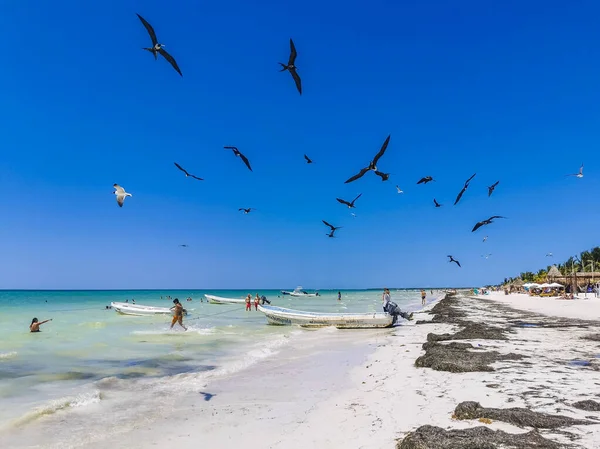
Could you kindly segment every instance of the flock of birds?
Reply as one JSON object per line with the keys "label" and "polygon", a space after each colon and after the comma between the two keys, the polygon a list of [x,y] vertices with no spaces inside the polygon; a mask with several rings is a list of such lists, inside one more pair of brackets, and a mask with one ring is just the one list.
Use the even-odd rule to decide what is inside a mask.
{"label": "flock of birds", "polygon": [[[142,49],[152,53],[156,61],[159,53],[167,61],[179,75],[183,76],[181,71],[174,58],[164,49],[165,45],[159,42],[152,26],[140,15],[136,14],[148,33],[152,42],[152,47],[143,47]],[[353,182],[363,177],[367,172],[372,172],[384,182],[390,178],[390,174],[379,170],[377,164],[386,151],[392,135],[388,135],[380,149],[366,167],[361,168],[359,172],[347,179],[344,184]],[[288,71],[293,78],[297,91],[302,95],[302,83],[295,64],[297,53],[293,40],[290,38],[290,53],[287,64],[279,63],[282,68],[280,72]],[[126,192],[124,188],[115,183],[114,185],[117,204],[122,208],[126,197],[132,197],[131,193]],[[247,157],[234,146],[223,146],[227,150],[231,150],[235,156],[240,158],[247,168],[252,171],[251,165]],[[495,219],[507,218],[503,216],[495,215],[475,224],[470,232],[474,232],[483,226],[493,223]],[[464,183],[454,202],[457,206],[476,174],[472,174]],[[351,201],[336,197],[336,201],[354,210],[356,201],[361,197],[362,192]],[[327,220],[321,220],[330,230],[326,235],[331,238],[335,238],[335,232],[343,227],[331,225]],[[204,179],[190,173],[175,161],[174,166],[181,171],[185,176],[200,181]],[[426,176],[417,181],[418,186],[437,181],[431,176]],[[500,182],[499,180],[488,186],[488,197],[490,197]],[[579,178],[583,178],[583,163],[577,173],[565,175]],[[451,255],[447,255],[449,263],[454,263],[461,268],[461,263]],[[237,210],[246,214],[256,209],[251,208],[240,208]],[[307,164],[312,164],[313,160],[304,153],[304,158]],[[433,198],[434,207],[438,208],[444,206]],[[396,185],[398,195],[404,192]],[[491,254],[481,255],[487,259]],[[484,236],[483,243],[487,240],[489,236]],[[189,247],[185,243],[180,247]]]}

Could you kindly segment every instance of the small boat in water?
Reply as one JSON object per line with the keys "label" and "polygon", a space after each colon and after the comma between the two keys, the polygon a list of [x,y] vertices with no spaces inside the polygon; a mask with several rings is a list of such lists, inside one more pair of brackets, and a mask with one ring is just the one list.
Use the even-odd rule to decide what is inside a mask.
{"label": "small boat in water", "polygon": [[[146,316],[149,315],[172,315],[174,311],[166,307],[149,306],[138,304],[133,303],[117,302],[111,302],[111,307],[118,313],[126,315]],[[187,312],[184,308],[184,315],[187,315]]]}
{"label": "small boat in water", "polygon": [[227,298],[211,295],[205,294],[206,299],[211,303],[216,304],[245,304],[245,299],[241,299]]}
{"label": "small boat in water", "polygon": [[295,297],[315,297],[320,295],[317,293],[309,293],[305,292],[301,286],[299,286],[293,291],[282,291],[280,292],[284,295],[289,295]]}
{"label": "small boat in water", "polygon": [[381,312],[363,313],[323,313],[303,311],[284,308],[275,306],[263,305],[259,305],[258,310],[264,313],[269,323],[276,325],[298,325],[302,327],[317,327],[334,326],[341,329],[357,328],[381,328],[392,327],[395,318],[390,314]]}

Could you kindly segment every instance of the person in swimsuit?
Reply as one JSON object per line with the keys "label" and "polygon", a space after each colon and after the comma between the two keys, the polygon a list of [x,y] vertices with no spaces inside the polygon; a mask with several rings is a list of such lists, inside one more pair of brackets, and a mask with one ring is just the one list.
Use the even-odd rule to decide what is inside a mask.
{"label": "person in swimsuit", "polygon": [[250,311],[251,309],[251,294],[248,294],[245,301],[246,305],[246,311]]}
{"label": "person in swimsuit", "polygon": [[338,301],[341,301],[341,293],[342,292],[338,291]]}
{"label": "person in swimsuit", "polygon": [[255,299],[254,300],[255,311],[257,311],[260,300],[260,297],[257,292]]}
{"label": "person in swimsuit", "polygon": [[422,303],[423,306],[426,305],[426,294],[425,290],[422,289],[421,291],[421,295]]}
{"label": "person in swimsuit", "polygon": [[177,297],[173,300],[174,306],[170,309],[175,309],[172,321],[170,328],[172,329],[175,323],[178,322],[180,326],[184,328],[187,332],[187,328],[183,325],[182,321],[183,313],[183,307],[179,301]]}
{"label": "person in swimsuit", "polygon": [[50,321],[52,321],[52,319],[50,319],[39,322],[38,320],[39,319],[34,317],[30,325],[30,332],[40,332],[40,328],[39,330],[40,325],[46,323]]}

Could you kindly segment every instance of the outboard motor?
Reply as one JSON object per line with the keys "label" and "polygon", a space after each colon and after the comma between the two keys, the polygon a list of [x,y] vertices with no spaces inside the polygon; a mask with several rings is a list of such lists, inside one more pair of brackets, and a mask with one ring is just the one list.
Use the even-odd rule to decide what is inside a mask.
{"label": "outboard motor", "polygon": [[412,318],[412,313],[410,314],[401,311],[401,310],[397,303],[391,301],[390,300],[384,308],[384,311],[393,316],[393,319],[392,324],[395,324],[397,322],[398,316],[400,316],[408,320]]}
{"label": "outboard motor", "polygon": [[264,296],[261,296],[262,305],[266,304],[264,303],[271,304],[271,300],[270,302],[266,297],[266,296],[262,295]]}

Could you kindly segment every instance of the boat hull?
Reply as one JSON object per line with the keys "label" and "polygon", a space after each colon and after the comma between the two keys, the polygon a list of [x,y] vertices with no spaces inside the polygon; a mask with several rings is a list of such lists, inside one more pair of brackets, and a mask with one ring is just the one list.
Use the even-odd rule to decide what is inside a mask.
{"label": "boat hull", "polygon": [[318,296],[316,294],[302,293],[290,292],[289,295],[295,297],[314,297]]}
{"label": "boat hull", "polygon": [[173,315],[173,311],[168,308],[164,307],[147,306],[139,304],[128,303],[118,302],[111,302],[111,306],[117,313],[125,315],[143,316],[162,315]]}
{"label": "boat hull", "polygon": [[245,299],[241,299],[227,298],[211,295],[206,294],[204,295],[209,302],[213,304],[245,304]]}
{"label": "boat hull", "polygon": [[386,313],[377,312],[369,313],[323,313],[309,312],[283,308],[274,306],[263,306],[259,305],[258,310],[264,313],[269,324],[278,325],[298,325],[302,327],[322,327],[333,326],[342,329],[377,328],[386,328],[393,326],[393,317]]}

